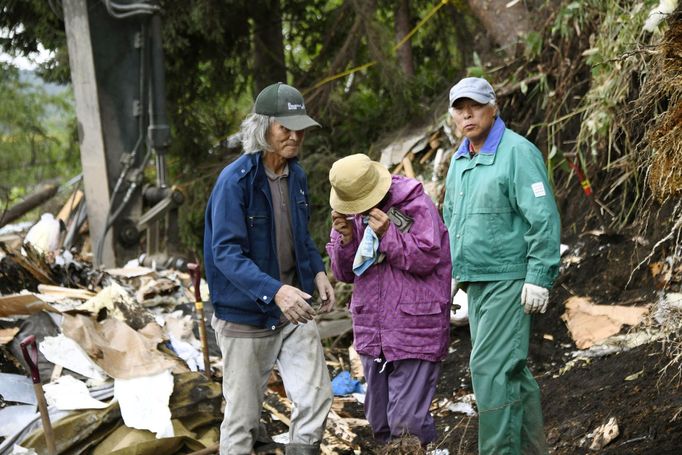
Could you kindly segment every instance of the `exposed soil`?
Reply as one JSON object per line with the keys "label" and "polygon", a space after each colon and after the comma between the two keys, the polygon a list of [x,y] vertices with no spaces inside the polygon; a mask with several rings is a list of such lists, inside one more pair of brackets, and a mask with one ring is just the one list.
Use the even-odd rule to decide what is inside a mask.
{"label": "exposed soil", "polygon": [[[566,235],[564,240],[571,248],[567,255],[582,257],[580,264],[564,265],[551,295],[550,306],[546,314],[537,316],[533,321],[529,364],[542,390],[545,429],[551,453],[569,455],[595,452],[588,450],[593,438],[587,436],[611,417],[615,417],[621,434],[597,453],[608,454],[679,454],[682,447],[682,425],[673,418],[682,410],[682,395],[678,382],[673,380],[674,371],[662,376],[661,370],[667,362],[661,343],[656,342],[624,352],[583,362],[561,375],[558,371],[570,360],[576,348],[561,318],[565,300],[572,295],[590,297],[597,304],[641,305],[655,302],[657,297],[653,279],[646,266],[636,272],[626,289],[631,272],[651,250],[651,246],[634,239],[637,233],[603,234],[594,233],[585,235]],[[452,329],[450,353],[444,363],[435,401],[454,398],[472,393],[468,362],[471,347],[468,326]],[[448,449],[450,454],[477,454],[478,417],[446,412],[444,416],[435,414],[439,438],[435,446]],[[369,430],[358,431],[362,453],[379,453],[381,448],[374,443]],[[354,409],[344,409],[357,417],[363,417],[361,405]],[[625,380],[630,375],[636,375],[635,379]]]}

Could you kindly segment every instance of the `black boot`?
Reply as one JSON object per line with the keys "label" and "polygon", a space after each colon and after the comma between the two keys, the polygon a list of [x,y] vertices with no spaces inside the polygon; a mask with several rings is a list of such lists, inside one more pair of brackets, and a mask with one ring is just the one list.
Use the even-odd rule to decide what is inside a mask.
{"label": "black boot", "polygon": [[302,444],[287,444],[285,455],[320,455],[320,448],[319,444],[312,445]]}

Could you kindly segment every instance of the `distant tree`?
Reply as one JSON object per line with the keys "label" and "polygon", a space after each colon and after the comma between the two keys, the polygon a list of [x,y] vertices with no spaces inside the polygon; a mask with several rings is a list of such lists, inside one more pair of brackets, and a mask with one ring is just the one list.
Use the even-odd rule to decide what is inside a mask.
{"label": "distant tree", "polygon": [[3,62],[0,66],[0,106],[0,183],[0,200],[14,199],[23,195],[25,191],[46,180],[71,177],[78,173],[80,168],[79,156],[74,139],[75,126],[73,109],[69,92],[65,90],[59,93],[49,94],[42,84],[26,80],[16,68]]}
{"label": "distant tree", "polygon": [[[395,19],[395,37],[398,42],[404,38],[410,31],[412,27],[411,21],[409,0],[399,0],[396,2]],[[397,49],[398,60],[402,69],[407,76],[414,76],[414,66],[412,52],[412,45],[411,40],[407,40],[402,46]]]}
{"label": "distant tree", "polygon": [[255,93],[259,93],[265,87],[275,82],[287,82],[287,72],[284,54],[284,48],[282,28],[282,14],[279,0],[262,0],[252,4],[251,14],[253,21],[252,41],[254,50],[253,73]]}

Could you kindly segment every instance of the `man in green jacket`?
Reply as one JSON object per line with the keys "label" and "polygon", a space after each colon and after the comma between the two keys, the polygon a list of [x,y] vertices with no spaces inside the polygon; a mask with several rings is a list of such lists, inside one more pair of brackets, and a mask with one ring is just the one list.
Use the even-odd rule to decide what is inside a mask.
{"label": "man in green jacket", "polygon": [[548,454],[544,434],[539,387],[526,365],[530,332],[531,313],[545,312],[551,287],[557,275],[560,259],[560,219],[541,153],[531,142],[506,127],[498,112],[494,90],[486,80],[479,78],[464,78],[451,88],[449,98],[451,115],[464,140],[452,159],[447,177],[443,217],[449,230],[454,281],[467,292],[472,346],[470,365],[473,386],[479,411],[479,454]]}

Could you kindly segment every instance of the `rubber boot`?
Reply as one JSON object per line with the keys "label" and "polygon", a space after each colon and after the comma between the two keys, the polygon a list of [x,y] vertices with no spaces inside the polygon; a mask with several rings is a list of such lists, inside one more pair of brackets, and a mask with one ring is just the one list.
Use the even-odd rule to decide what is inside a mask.
{"label": "rubber boot", "polygon": [[287,444],[285,454],[288,455],[320,455],[320,447],[318,444],[314,445],[300,444]]}

